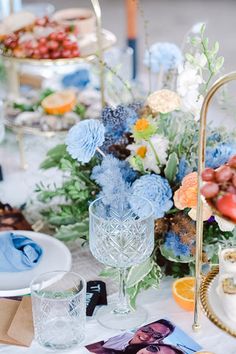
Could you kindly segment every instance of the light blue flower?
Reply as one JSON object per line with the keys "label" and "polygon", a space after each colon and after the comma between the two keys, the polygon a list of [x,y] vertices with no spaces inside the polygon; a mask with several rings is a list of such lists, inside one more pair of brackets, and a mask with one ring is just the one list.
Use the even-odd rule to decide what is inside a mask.
{"label": "light blue flower", "polygon": [[226,163],[232,155],[233,156],[236,152],[236,144],[234,143],[226,142],[222,142],[212,147],[207,147],[206,152],[206,166],[214,169]]}
{"label": "light blue flower", "polygon": [[103,144],[104,140],[105,129],[103,125],[97,120],[93,119],[88,119],[90,120],[85,120],[80,122],[74,126],[70,129],[66,138],[67,151],[72,157],[72,158],[76,159],[80,162],[85,163],[89,162],[94,155],[97,148]]}
{"label": "light blue flower", "polygon": [[176,69],[182,62],[183,58],[182,54],[180,50],[175,44],[166,42],[159,42],[154,44],[148,49],[150,50],[146,50],[144,58],[144,64],[154,73],[158,73],[162,68],[165,72],[172,69]]}
{"label": "light blue flower", "polygon": [[132,194],[139,195],[146,198],[151,201],[153,205],[155,218],[162,218],[166,212],[170,210],[173,204],[172,199],[171,201],[172,195],[172,191],[168,181],[164,178],[158,175],[152,174],[148,175],[145,175],[141,177],[134,182],[132,186]]}
{"label": "light blue flower", "polygon": [[185,158],[186,157],[181,157],[178,168],[178,171],[176,176],[176,180],[177,182],[181,182],[184,177],[191,172],[192,172],[192,170],[188,162]]}
{"label": "light blue flower", "polygon": [[105,205],[113,205],[114,203],[119,204],[118,197],[121,203],[125,199],[129,191],[130,187],[129,183],[126,183],[122,173],[121,166],[122,162],[117,159],[111,155],[107,155],[102,161],[101,165],[96,166],[93,168],[91,178],[96,181],[97,184],[101,187],[101,191],[98,197],[103,197]]}
{"label": "light blue flower", "polygon": [[166,236],[164,246],[167,250],[171,250],[176,257],[186,256],[190,256],[191,253],[188,245],[181,242],[179,236],[172,231],[170,231],[166,233]]}

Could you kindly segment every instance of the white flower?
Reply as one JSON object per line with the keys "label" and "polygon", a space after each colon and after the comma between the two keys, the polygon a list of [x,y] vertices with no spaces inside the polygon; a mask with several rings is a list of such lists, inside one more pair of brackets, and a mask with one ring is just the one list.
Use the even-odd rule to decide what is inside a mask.
{"label": "white flower", "polygon": [[200,93],[196,90],[189,90],[187,94],[183,97],[182,98],[182,110],[186,112],[191,112],[196,120],[198,120],[200,116],[200,113],[203,101],[203,96],[198,94]]}
{"label": "white flower", "polygon": [[184,67],[180,67],[179,70],[179,74],[177,80],[177,91],[181,97],[185,96],[190,90],[198,90],[199,86],[203,81],[202,77],[198,74],[198,70],[192,65],[187,62]]}
{"label": "white flower", "polygon": [[160,166],[166,164],[167,160],[167,151],[169,144],[168,139],[162,136],[158,135],[154,135],[154,136],[150,138],[150,142],[143,140],[137,144],[133,144],[126,146],[131,152],[131,158],[129,159],[132,165],[132,156],[139,156],[142,160],[144,170],[152,171],[157,174],[161,173],[160,172]]}
{"label": "white flower", "polygon": [[215,219],[218,224],[219,227],[221,231],[225,232],[229,231],[227,232],[232,232],[234,230],[235,226],[235,224],[224,219],[216,215],[214,215]]}
{"label": "white flower", "polygon": [[[199,92],[199,87],[203,82],[203,78],[198,74],[199,69],[198,69],[188,62],[187,62],[184,67],[179,68],[179,74],[177,80],[177,91],[181,98],[181,108],[183,111],[192,113],[195,119],[198,120],[199,118],[201,108],[203,101],[203,96]],[[196,55],[196,60],[198,60],[198,66],[205,64],[205,59],[201,56]]]}

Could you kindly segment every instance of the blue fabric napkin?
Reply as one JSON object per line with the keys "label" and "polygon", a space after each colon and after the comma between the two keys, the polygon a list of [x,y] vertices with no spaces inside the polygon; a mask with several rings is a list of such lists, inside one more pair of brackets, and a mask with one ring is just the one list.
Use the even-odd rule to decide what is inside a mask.
{"label": "blue fabric napkin", "polygon": [[39,245],[29,238],[22,235],[16,234],[12,232],[6,232],[0,236],[0,272],[18,272],[32,269],[33,268],[38,265],[43,253],[42,249]]}

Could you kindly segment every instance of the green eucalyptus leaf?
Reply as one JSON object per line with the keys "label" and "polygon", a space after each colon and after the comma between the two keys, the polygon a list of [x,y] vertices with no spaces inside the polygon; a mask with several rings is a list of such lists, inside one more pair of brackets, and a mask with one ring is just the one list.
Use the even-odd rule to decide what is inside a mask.
{"label": "green eucalyptus leaf", "polygon": [[63,171],[70,170],[74,167],[73,166],[71,162],[72,161],[67,160],[69,159],[62,158],[60,164],[61,162],[61,168]]}
{"label": "green eucalyptus leaf", "polygon": [[83,238],[88,237],[89,225],[89,220],[87,219],[84,220],[71,225],[64,225],[60,227],[57,231],[55,236],[59,239],[62,240],[67,241],[74,240],[78,238]]}
{"label": "green eucalyptus leaf", "polygon": [[201,28],[200,32],[203,37],[203,35],[204,33],[206,28],[206,24],[204,22],[201,27]]}
{"label": "green eucalyptus leaf", "polygon": [[186,257],[188,256],[175,256],[172,250],[168,249],[163,245],[161,245],[160,248],[161,254],[167,259],[172,262],[183,263],[188,263],[194,260],[192,256]]}
{"label": "green eucalyptus leaf", "polygon": [[177,172],[177,168],[179,161],[178,157],[176,153],[177,152],[172,152],[169,156],[166,166],[164,170],[165,175],[169,182],[172,183],[174,180]]}
{"label": "green eucalyptus leaf", "polygon": [[153,260],[149,258],[145,261],[145,262],[135,266],[131,267],[127,277],[127,286],[128,288],[132,287],[141,281],[151,270],[153,266]]}
{"label": "green eucalyptus leaf", "polygon": [[218,57],[215,63],[214,70],[215,74],[216,73],[220,70],[224,63],[224,57],[220,56],[222,57]]}

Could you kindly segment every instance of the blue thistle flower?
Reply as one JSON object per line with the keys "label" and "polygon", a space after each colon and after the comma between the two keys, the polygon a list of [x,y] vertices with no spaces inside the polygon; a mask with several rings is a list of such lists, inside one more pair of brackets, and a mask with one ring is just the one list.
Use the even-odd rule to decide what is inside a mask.
{"label": "blue thistle flower", "polygon": [[111,155],[107,155],[107,156],[103,158],[101,165],[93,167],[91,178],[96,181],[97,184],[101,187],[101,191],[99,195],[101,197],[103,197],[104,201],[107,205],[111,205],[114,203],[118,203],[117,199],[118,197],[122,200],[124,200],[130,188],[129,185],[124,178],[121,169],[123,162],[117,159]]}
{"label": "blue thistle flower", "polygon": [[155,218],[162,218],[166,212],[170,210],[173,204],[172,199],[171,201],[172,195],[172,191],[170,186],[167,180],[159,175],[151,174],[142,176],[133,183],[132,188],[132,192],[133,194],[142,196],[146,198],[151,201],[153,205]]}
{"label": "blue thistle flower", "polygon": [[154,73],[158,73],[162,68],[165,72],[172,69],[176,69],[182,62],[183,58],[182,54],[180,50],[175,44],[166,42],[159,42],[154,44],[148,49],[150,50],[146,50],[144,58],[144,64]]}
{"label": "blue thistle flower", "polygon": [[103,109],[101,117],[103,123],[105,127],[106,134],[106,145],[108,145],[108,140],[110,140],[111,144],[119,143],[122,138],[124,133],[130,130],[131,126],[135,123],[138,118],[137,113],[132,109],[125,105],[119,105],[114,109],[108,106]]}
{"label": "blue thistle flower", "polygon": [[236,145],[235,143],[227,142],[221,142],[215,146],[206,148],[206,166],[214,169],[226,163],[229,159],[231,157],[236,153]]}
{"label": "blue thistle flower", "polygon": [[178,235],[172,231],[170,231],[166,233],[166,234],[164,246],[167,249],[171,250],[176,257],[186,256],[190,256],[191,254],[189,246],[185,244],[181,243],[180,239]]}
{"label": "blue thistle flower", "polygon": [[66,140],[67,149],[68,153],[72,156],[72,158],[76,159],[80,162],[86,163],[90,161],[93,156],[94,156],[96,149],[102,145],[104,141],[105,128],[99,121],[94,119],[85,120],[78,123],[70,129],[67,135]]}

